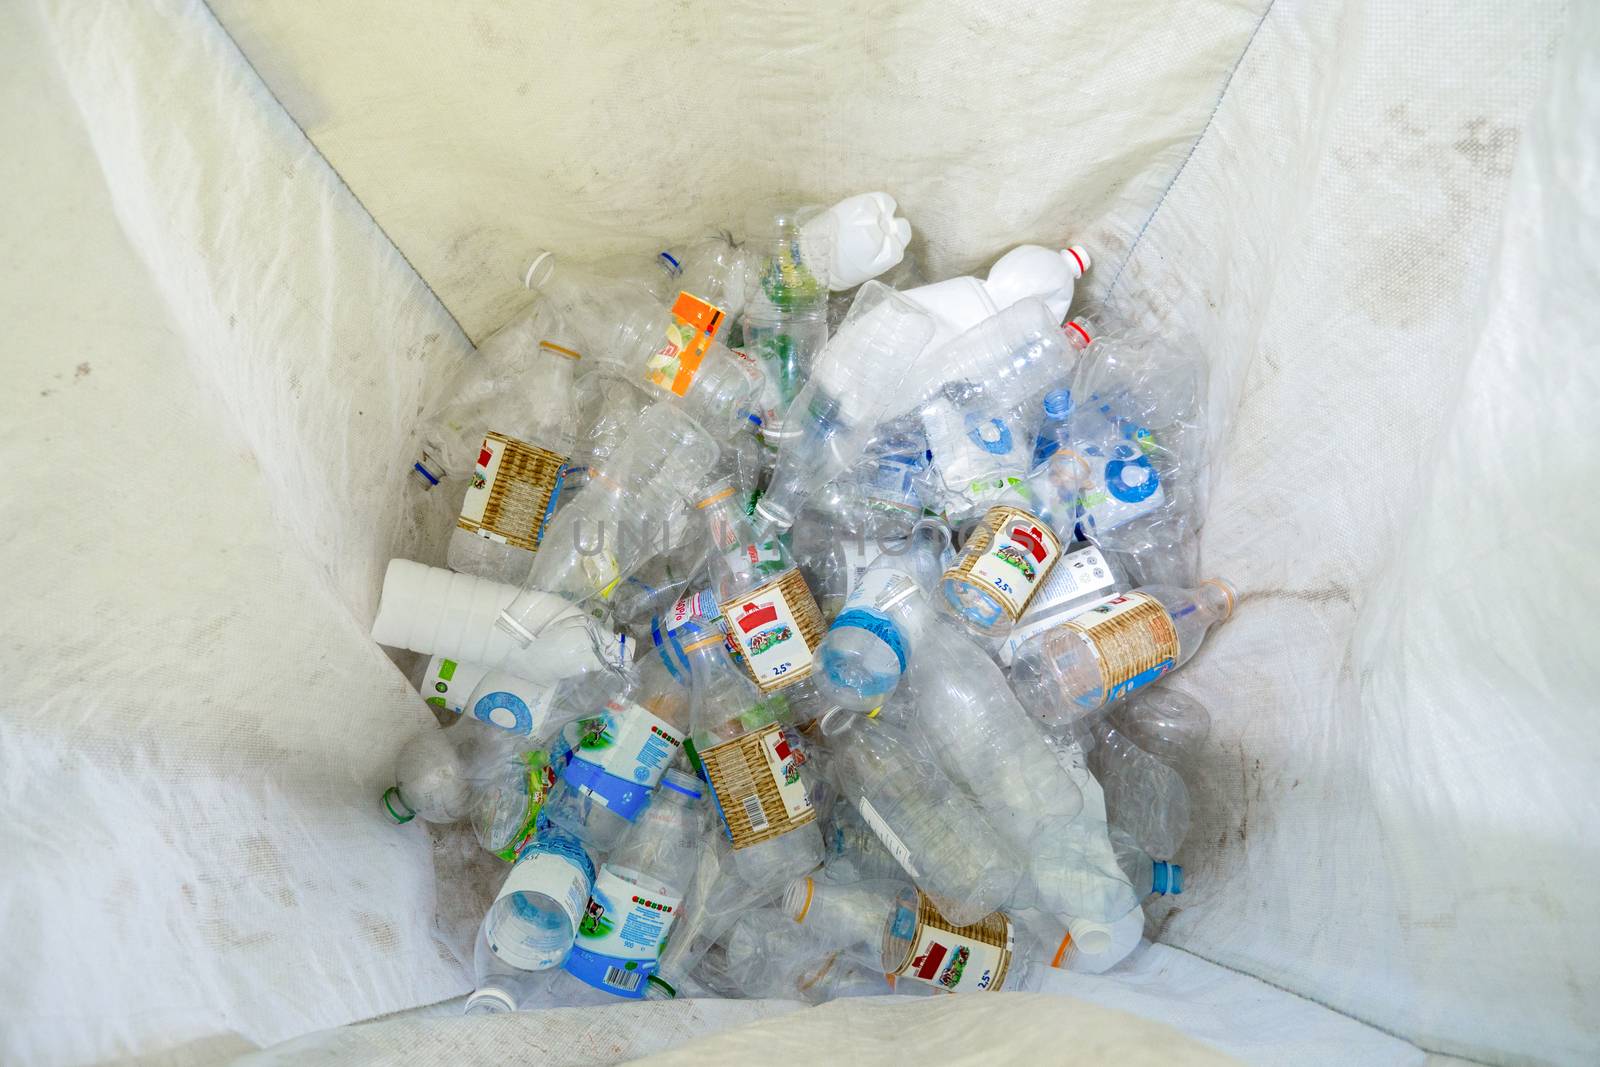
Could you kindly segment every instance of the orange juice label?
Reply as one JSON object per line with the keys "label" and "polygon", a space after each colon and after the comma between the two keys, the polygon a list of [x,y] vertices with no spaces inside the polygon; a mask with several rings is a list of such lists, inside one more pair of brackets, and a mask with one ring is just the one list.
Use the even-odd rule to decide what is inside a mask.
{"label": "orange juice label", "polygon": [[681,292],[672,307],[671,319],[666,328],[664,341],[647,361],[646,377],[651,383],[680,397],[686,395],[725,317],[722,309],[686,292]]}

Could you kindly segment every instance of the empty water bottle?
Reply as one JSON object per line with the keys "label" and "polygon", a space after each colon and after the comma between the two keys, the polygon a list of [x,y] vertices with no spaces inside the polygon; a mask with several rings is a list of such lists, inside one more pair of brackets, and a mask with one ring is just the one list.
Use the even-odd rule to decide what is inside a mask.
{"label": "empty water bottle", "polygon": [[876,964],[880,958],[886,901],[892,901],[909,888],[903,879],[868,881],[837,881],[808,876],[791,882],[783,894],[781,908],[806,934],[817,951],[824,953],[838,952],[869,966]]}
{"label": "empty water bottle", "polygon": [[683,904],[705,843],[704,784],[691,774],[667,769],[647,809],[640,815],[598,872],[574,947],[563,965],[569,974],[596,988],[620,997],[642,998]]}
{"label": "empty water bottle", "polygon": [[507,731],[474,728],[471,724],[459,723],[452,728],[430,727],[418,732],[400,749],[395,761],[395,783],[382,795],[383,810],[397,823],[407,823],[418,816],[427,822],[448,826],[469,816],[478,791],[501,771],[506,761],[517,759],[532,742]]}
{"label": "empty water bottle", "polygon": [[1100,722],[1093,732],[1097,743],[1088,759],[1103,789],[1109,825],[1123,831],[1151,855],[1169,857],[1176,855],[1190,828],[1190,803],[1188,789],[1183,780],[1173,768],[1137,746],[1108,723]]}
{"label": "empty water bottle", "polygon": [[721,633],[709,633],[685,644],[691,671],[691,736],[693,752],[712,788],[717,810],[734,849],[734,865],[742,880],[750,886],[775,887],[818,866],[824,858],[821,839],[801,768],[803,759],[777,719],[784,704],[782,696],[766,697],[745,672],[731,662]]}
{"label": "empty water bottle", "polygon": [[[827,288],[829,239],[818,239],[817,232],[803,229],[803,212],[784,211],[771,215],[747,243],[748,259],[747,301],[742,320],[745,350],[762,364],[768,376],[778,383],[782,408],[786,409],[801,389],[815,359],[827,341]],[[763,429],[768,434],[780,432],[788,425],[782,409],[775,424],[769,423]]]}
{"label": "empty water bottle", "polygon": [[1012,664],[1016,651],[1037,635],[1075,615],[1088,606],[1129,589],[1127,576],[1115,556],[1109,556],[1091,543],[1077,542],[1064,548],[1061,557],[1035,592],[1026,610],[1006,636],[994,644],[997,660],[1006,668]]}
{"label": "empty water bottle", "polygon": [[523,848],[497,894],[485,918],[483,930],[488,948],[502,962],[523,971],[536,971],[559,966],[570,951],[593,889],[595,873],[593,862],[576,838],[541,822],[533,839]]}
{"label": "empty water bottle", "polygon": [[1111,715],[1111,723],[1141,749],[1182,773],[1195,758],[1209,735],[1211,718],[1207,708],[1196,698],[1165,685],[1154,685],[1141,690],[1116,706]]}
{"label": "empty water bottle", "polygon": [[1192,589],[1148,586],[1098,603],[1039,635],[1015,654],[1010,681],[1020,701],[1044,723],[1066,728],[1083,716],[1140,689],[1187,662],[1199,648],[1211,626],[1230,618],[1236,599],[1232,585],[1221,579],[1211,579]]}

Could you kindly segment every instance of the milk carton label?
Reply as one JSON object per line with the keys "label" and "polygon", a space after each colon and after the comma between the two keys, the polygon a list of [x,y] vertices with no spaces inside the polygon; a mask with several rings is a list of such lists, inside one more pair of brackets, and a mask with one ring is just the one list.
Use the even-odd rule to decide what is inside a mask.
{"label": "milk carton label", "polygon": [[545,524],[556,506],[567,458],[496,432],[488,432],[482,442],[472,478],[464,497],[458,527],[496,542],[536,551]]}
{"label": "milk carton label", "polygon": [[608,701],[601,713],[579,721],[571,762],[564,773],[569,786],[618,815],[632,820],[642,807],[683,744],[682,732],[634,702]]}
{"label": "milk carton label", "polygon": [[638,998],[645,996],[647,976],[655,972],[659,957],[682,902],[681,895],[628,869],[604,866],[598,875],[572,951],[563,965],[570,974],[594,987],[621,997]]}

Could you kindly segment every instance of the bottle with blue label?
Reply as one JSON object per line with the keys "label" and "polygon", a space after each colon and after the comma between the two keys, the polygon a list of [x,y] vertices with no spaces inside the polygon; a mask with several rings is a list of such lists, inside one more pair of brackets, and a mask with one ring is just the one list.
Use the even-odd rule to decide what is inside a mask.
{"label": "bottle with blue label", "polygon": [[706,784],[689,773],[670,769],[664,773],[651,804],[637,819],[599,870],[574,945],[563,966],[569,974],[595,988],[623,998],[645,998],[673,924],[680,911],[706,841]]}
{"label": "bottle with blue label", "polygon": [[1184,664],[1196,653],[1211,627],[1230,618],[1237,599],[1231,583],[1214,577],[1191,589],[1163,586],[1147,586],[1097,602],[1039,635],[1015,653],[1010,675],[1012,690],[1033,715],[1049,726],[1067,729],[1092,712],[1141,689]]}
{"label": "bottle with blue label", "polygon": [[483,931],[488,948],[500,961],[520,971],[537,971],[561,966],[571,949],[595,884],[594,862],[576,838],[541,821],[533,839],[523,848],[485,917]]}
{"label": "bottle with blue label", "polygon": [[651,648],[635,663],[635,674],[626,690],[574,724],[571,754],[545,806],[546,818],[600,852],[608,852],[643,813],[664,773],[677,761],[687,732],[689,699],[687,678],[675,672],[668,659],[669,648]]}
{"label": "bottle with blue label", "polygon": [[921,634],[932,622],[935,612],[924,594],[938,585],[948,535],[942,526],[931,524],[917,526],[904,544],[887,548],[870,564],[853,589],[820,646],[814,684],[823,699],[853,711],[869,711],[882,705],[895,691],[908,666]]}

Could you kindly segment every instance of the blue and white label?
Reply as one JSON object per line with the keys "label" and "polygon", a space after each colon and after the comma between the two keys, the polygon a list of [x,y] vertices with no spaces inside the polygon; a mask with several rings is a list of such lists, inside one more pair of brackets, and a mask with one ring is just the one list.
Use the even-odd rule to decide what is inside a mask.
{"label": "blue and white label", "polygon": [[469,713],[480,721],[522,736],[529,736],[539,731],[548,720],[555,700],[557,686],[536,684],[504,672],[436,656],[429,663],[422,685],[422,695],[427,702],[459,714]]}
{"label": "blue and white label", "polygon": [[572,757],[562,774],[570,787],[625,819],[632,820],[643,809],[660,778],[675,759],[683,741],[682,732],[636,703],[609,701],[600,714],[579,721],[572,745]]}
{"label": "blue and white label", "polygon": [[598,874],[574,946],[564,965],[569,973],[587,984],[618,996],[637,999],[645,995],[648,976],[656,971],[658,959],[683,900],[681,894],[630,869],[604,866]]}
{"label": "blue and white label", "polygon": [[492,952],[506,963],[524,970],[540,970],[558,965],[570,949],[593,886],[595,873],[592,861],[576,839],[541,822],[536,838],[525,847],[492,904],[484,930]]}

